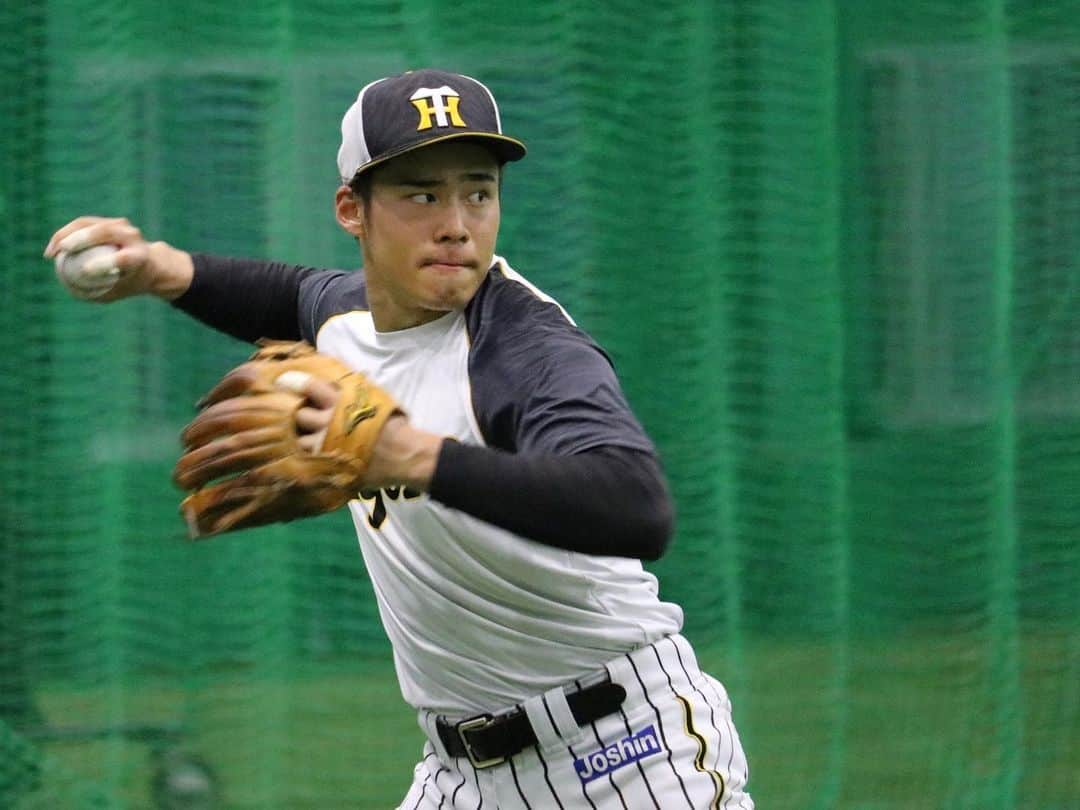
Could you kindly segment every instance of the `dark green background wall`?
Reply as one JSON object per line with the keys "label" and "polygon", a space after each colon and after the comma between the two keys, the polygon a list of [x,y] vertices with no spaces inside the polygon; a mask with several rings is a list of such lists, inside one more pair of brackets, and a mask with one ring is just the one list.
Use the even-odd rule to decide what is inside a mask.
{"label": "dark green background wall", "polygon": [[[500,253],[573,312],[612,352],[632,403],[660,447],[678,501],[679,535],[656,569],[665,594],[687,608],[687,632],[732,695],[753,771],[751,785],[761,807],[1069,807],[1079,802],[1080,564],[1080,304],[1080,4],[1073,1],[761,2],[556,4],[276,2],[245,9],[202,3],[65,2],[0,8],[0,250],[7,260],[0,299],[0,726],[15,764],[0,773],[26,807],[147,802],[145,746],[120,732],[124,722],[183,719],[183,744],[217,763],[232,807],[387,806],[400,797],[420,743],[405,710],[384,720],[404,741],[384,756],[369,749],[371,707],[395,700],[387,649],[347,518],[341,514],[196,546],[186,545],[168,475],[195,398],[248,351],[151,300],[100,308],[67,299],[39,253],[52,230],[81,213],[128,216],[148,234],[184,248],[354,268],[357,250],[331,218],[340,116],[363,84],[384,74],[428,64],[479,76],[496,91],[507,130],[528,141],[531,156],[507,172]],[[100,730],[99,740],[58,744],[41,730],[67,725]],[[33,793],[30,761],[45,772]]]}

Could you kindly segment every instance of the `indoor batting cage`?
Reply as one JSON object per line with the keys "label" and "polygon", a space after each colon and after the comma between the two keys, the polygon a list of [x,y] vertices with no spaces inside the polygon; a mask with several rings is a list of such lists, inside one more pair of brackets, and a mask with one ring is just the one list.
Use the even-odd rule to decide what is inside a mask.
{"label": "indoor batting cage", "polygon": [[81,214],[127,217],[148,237],[187,250],[357,270],[357,244],[333,221],[341,118],[361,87],[376,78],[428,65],[481,78],[499,98],[503,125],[529,145],[529,158],[506,169],[498,252],[565,307],[609,351],[631,405],[658,447],[677,507],[677,534],[654,571],[663,596],[679,603],[703,666],[728,687],[750,768],[749,791],[760,809],[784,810],[1080,808],[1080,3],[1075,0],[716,0],[712,2],[440,2],[33,0],[0,4],[0,313],[0,809],[394,808],[407,790],[425,738],[400,693],[372,589],[346,512],[190,543],[170,476],[197,399],[252,350],[147,297],[102,306],[70,298],[41,254],[52,232]]}

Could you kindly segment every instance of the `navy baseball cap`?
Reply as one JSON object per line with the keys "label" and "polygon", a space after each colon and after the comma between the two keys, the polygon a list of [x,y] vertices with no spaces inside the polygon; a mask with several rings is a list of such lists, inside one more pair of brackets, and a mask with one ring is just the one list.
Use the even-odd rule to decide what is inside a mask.
{"label": "navy baseball cap", "polygon": [[480,141],[493,150],[500,162],[516,161],[525,156],[527,150],[522,142],[503,133],[497,104],[490,90],[480,82],[464,75],[429,69],[424,69],[380,79],[365,86],[342,120],[342,141],[338,156],[338,168],[343,183],[347,183],[358,174],[399,155],[432,144],[453,139],[467,139]]}

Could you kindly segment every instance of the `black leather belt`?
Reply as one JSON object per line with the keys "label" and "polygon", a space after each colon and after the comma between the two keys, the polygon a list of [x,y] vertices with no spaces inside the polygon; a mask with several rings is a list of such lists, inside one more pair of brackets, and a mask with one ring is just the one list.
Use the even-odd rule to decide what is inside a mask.
{"label": "black leather belt", "polygon": [[[475,768],[481,769],[501,764],[515,754],[537,743],[537,738],[525,709],[518,707],[498,715],[482,714],[456,722],[449,721],[442,717],[437,718],[436,725],[439,736],[448,753],[454,757],[467,757]],[[626,692],[621,685],[606,680],[567,694],[566,699],[575,721],[580,725],[594,721],[615,712],[625,700]]]}

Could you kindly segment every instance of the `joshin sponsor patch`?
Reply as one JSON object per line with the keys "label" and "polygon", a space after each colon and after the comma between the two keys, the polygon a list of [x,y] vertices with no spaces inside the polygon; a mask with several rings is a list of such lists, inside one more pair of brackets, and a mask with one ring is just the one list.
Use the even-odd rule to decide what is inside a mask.
{"label": "joshin sponsor patch", "polygon": [[577,773],[582,782],[586,783],[645,758],[662,752],[662,747],[654,726],[650,725],[636,733],[625,737],[608,746],[578,758],[574,763]]}

